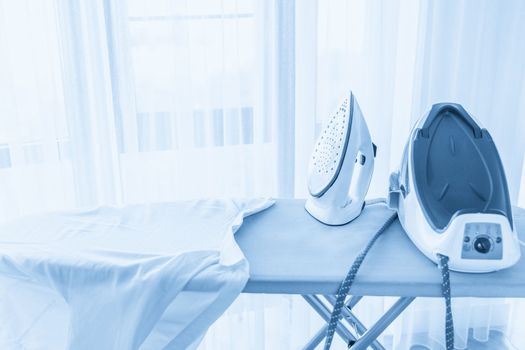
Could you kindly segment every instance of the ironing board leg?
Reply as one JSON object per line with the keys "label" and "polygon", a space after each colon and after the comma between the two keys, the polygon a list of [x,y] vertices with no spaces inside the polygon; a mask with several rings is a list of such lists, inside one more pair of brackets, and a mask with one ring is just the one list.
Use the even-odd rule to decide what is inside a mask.
{"label": "ironing board leg", "polygon": [[373,343],[373,342],[410,304],[415,298],[413,297],[400,297],[396,302],[372,327],[368,330],[351,346],[351,350],[364,350]]}
{"label": "ironing board leg", "polygon": [[[316,348],[319,344],[325,337],[328,326],[327,324],[317,332],[303,348],[303,350],[312,350]],[[320,303],[320,307],[326,310],[318,314],[328,323],[330,312],[324,305],[318,297],[316,297],[317,299],[314,303]],[[347,302],[346,301],[346,306],[351,309],[362,299],[362,296],[351,296]],[[352,335],[346,338],[343,337],[342,332],[337,332],[345,341],[352,340],[357,339]],[[307,302],[311,305],[311,296],[303,295]],[[346,328],[343,324],[339,324],[340,327]],[[380,347],[382,348],[377,348],[377,350],[384,350],[384,348]],[[317,312],[318,308],[313,307]],[[327,296],[324,297],[328,300]],[[376,350],[376,348],[373,349]]]}
{"label": "ironing board leg", "polygon": [[[342,310],[342,314],[347,320],[350,324],[355,326],[356,333],[358,333],[357,336],[363,335],[367,330],[363,323],[355,316],[351,310],[352,308],[351,303],[348,303]],[[370,345],[374,350],[386,350],[376,338]],[[325,296],[328,302],[333,306],[337,299],[333,296]]]}
{"label": "ironing board leg", "polygon": [[[318,296],[314,295],[303,295],[303,297],[314,310],[328,323],[330,319],[331,312],[324,303],[320,300]],[[342,324],[338,322],[336,329],[337,334],[343,339],[348,340],[348,339],[352,340],[356,340],[356,337]],[[324,334],[320,339],[319,342],[324,338]],[[316,335],[316,337],[319,336],[320,330]],[[312,348],[304,348],[307,349],[314,349]],[[313,342],[310,340],[309,344]],[[317,343],[314,347],[318,344]]]}

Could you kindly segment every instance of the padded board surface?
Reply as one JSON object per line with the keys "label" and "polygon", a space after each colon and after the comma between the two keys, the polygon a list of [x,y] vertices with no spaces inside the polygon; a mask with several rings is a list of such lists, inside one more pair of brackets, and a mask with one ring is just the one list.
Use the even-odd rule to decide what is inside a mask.
{"label": "padded board surface", "polygon": [[[375,233],[392,213],[384,204],[367,205],[360,216],[345,226],[330,226],[320,223],[305,211],[303,199],[277,199],[274,206],[262,212],[247,218],[235,236],[238,243],[250,263],[250,279],[244,291],[254,293],[319,294],[334,294],[355,258]],[[373,247],[363,263],[350,292],[354,295],[376,295],[441,297],[441,277],[436,265],[422,254],[413,244],[397,220],[386,230]],[[525,297],[525,260],[523,257],[516,265],[501,271],[479,274],[450,272],[453,295],[459,297]],[[516,229],[521,240],[525,240],[525,209],[514,208]],[[208,286],[206,279],[202,279],[202,284],[197,284],[198,278],[189,287],[199,290]],[[522,256],[525,256],[525,247],[522,247]]]}
{"label": "padded board surface", "polygon": [[413,147],[413,168],[415,189],[424,212],[429,221],[438,232],[444,229],[455,215],[466,213],[498,213],[507,216],[512,223],[511,208],[505,175],[497,149],[488,131],[480,128],[477,124],[460,105],[443,103],[434,105],[421,129],[416,132]]}

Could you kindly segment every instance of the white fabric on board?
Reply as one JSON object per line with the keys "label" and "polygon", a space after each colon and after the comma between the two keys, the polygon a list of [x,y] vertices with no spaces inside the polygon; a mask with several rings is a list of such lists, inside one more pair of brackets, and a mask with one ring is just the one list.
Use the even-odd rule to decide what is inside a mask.
{"label": "white fabric on board", "polygon": [[254,199],[250,200],[207,200],[133,205],[122,207],[101,207],[91,210],[35,215],[5,224],[0,229],[0,338],[0,349],[134,349],[193,348],[197,346],[208,327],[219,317],[241,292],[249,276],[248,263],[232,236],[241,225],[244,217],[265,209],[273,204],[272,200]]}

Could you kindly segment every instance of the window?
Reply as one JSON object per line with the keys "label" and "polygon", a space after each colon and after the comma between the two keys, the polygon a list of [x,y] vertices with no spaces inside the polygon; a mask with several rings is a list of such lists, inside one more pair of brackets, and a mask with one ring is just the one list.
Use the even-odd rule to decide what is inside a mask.
{"label": "window", "polygon": [[[133,104],[135,111],[117,116],[117,125],[121,124],[124,130],[120,144],[121,152],[145,152],[267,143],[271,141],[271,114],[266,112],[260,101],[269,88],[264,79],[265,54],[268,50],[259,38],[261,27],[262,15],[257,12],[255,1],[153,1],[146,4],[142,1],[128,0],[126,8],[116,9],[126,13],[126,21],[116,28],[109,52],[117,57],[112,58],[117,63],[112,67],[130,89],[120,89],[115,96],[123,104]],[[126,141],[125,134],[135,136]],[[119,21],[112,15],[111,20]]]}

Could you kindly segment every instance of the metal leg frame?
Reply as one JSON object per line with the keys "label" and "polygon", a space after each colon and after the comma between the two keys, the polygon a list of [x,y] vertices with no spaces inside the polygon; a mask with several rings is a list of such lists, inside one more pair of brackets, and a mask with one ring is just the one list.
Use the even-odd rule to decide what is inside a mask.
{"label": "metal leg frame", "polygon": [[[410,304],[415,298],[413,297],[400,297],[388,311],[368,330],[352,311],[352,309],[360,300],[361,296],[352,296],[346,303],[342,313],[343,318],[354,328],[355,335],[350,331],[344,323],[339,322],[336,329],[336,333],[346,342],[353,342],[350,348],[353,350],[366,350],[369,346],[376,350],[386,350],[380,343],[377,338]],[[303,297],[322,318],[328,323],[330,318],[331,310],[317,295],[303,295]],[[305,350],[314,350],[325,337],[327,326],[325,324],[303,348]],[[328,303],[332,309],[335,302],[335,296],[324,296]]]}
{"label": "metal leg frame", "polygon": [[[318,296],[314,295],[303,295],[303,297],[318,314],[328,323],[330,319],[331,311],[322,301]],[[324,339],[326,331],[327,326],[325,326],[302,348],[305,350],[312,350]],[[342,339],[358,340],[342,323],[338,323],[336,328],[336,332]]]}
{"label": "metal leg frame", "polygon": [[[342,310],[342,315],[347,321],[354,329],[357,336],[358,337],[364,334],[367,330],[363,323],[359,320],[351,310],[353,306],[351,308],[348,303]],[[378,340],[374,340],[371,345],[373,350],[385,350],[385,349]],[[333,307],[335,305],[336,299],[334,296],[327,296],[325,297],[332,306]]]}

